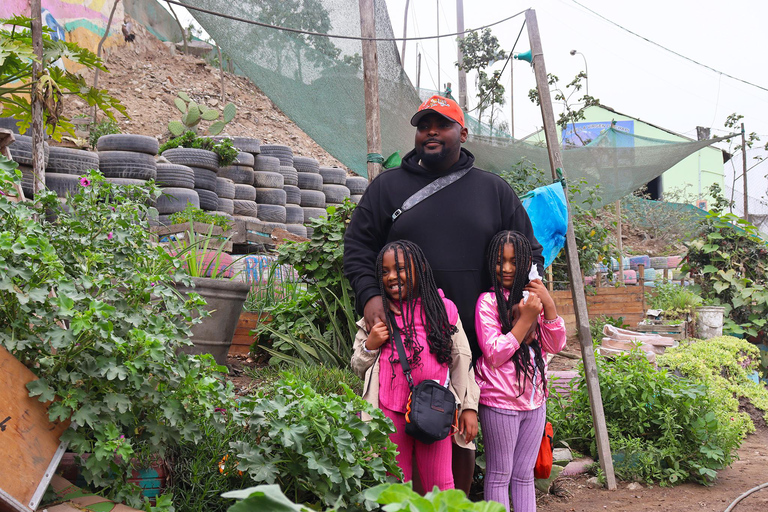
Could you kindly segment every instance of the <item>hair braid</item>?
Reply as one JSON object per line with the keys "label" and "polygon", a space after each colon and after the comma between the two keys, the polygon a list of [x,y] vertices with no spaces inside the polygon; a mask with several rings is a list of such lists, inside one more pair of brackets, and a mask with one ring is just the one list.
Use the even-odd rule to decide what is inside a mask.
{"label": "hair braid", "polygon": [[[430,353],[434,354],[440,364],[451,364],[452,335],[457,332],[457,328],[449,322],[445,306],[436,286],[431,268],[420,248],[412,242],[405,240],[398,240],[385,245],[378,255],[376,270],[382,299],[385,311],[389,311],[389,298],[385,290],[383,280],[383,255],[391,250],[394,251],[396,268],[403,262],[406,275],[406,288],[412,290],[411,295],[404,298],[401,282],[397,282],[404,327],[402,330],[405,347],[412,353],[409,363],[415,367],[420,361],[421,348],[415,341],[416,310],[415,299],[421,297],[420,319],[426,331]],[[387,323],[391,333],[394,327],[388,317]],[[402,253],[403,261],[399,261]]]}
{"label": "hair braid", "polygon": [[[505,334],[511,331],[517,320],[514,316],[517,312],[517,306],[523,297],[523,290],[528,282],[528,274],[532,264],[532,254],[530,242],[522,233],[514,231],[501,231],[490,241],[487,257],[489,271],[491,275],[491,281],[497,304],[502,333]],[[529,346],[521,343],[521,347],[512,356],[520,391],[518,396],[522,395],[527,386],[528,382],[533,380],[536,370],[541,377],[545,391],[547,386],[544,361],[539,340],[540,330],[537,320],[535,339]],[[505,297],[504,289],[498,277],[497,267],[502,266],[504,247],[510,244],[514,249],[516,269],[509,295]],[[533,348],[534,356],[532,361],[528,347]]]}

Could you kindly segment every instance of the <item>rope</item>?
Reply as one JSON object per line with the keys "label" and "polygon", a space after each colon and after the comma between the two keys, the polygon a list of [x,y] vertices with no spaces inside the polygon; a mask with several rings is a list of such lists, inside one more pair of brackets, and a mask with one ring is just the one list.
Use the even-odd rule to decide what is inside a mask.
{"label": "rope", "polygon": [[376,153],[368,153],[367,156],[367,162],[372,163],[381,164],[385,161],[383,155]]}
{"label": "rope", "polygon": [[212,15],[262,27],[300,34],[340,39],[344,39],[366,41],[403,41],[426,40],[457,36],[491,27],[500,24],[516,17],[526,12],[527,9],[519,12],[511,16],[484,26],[459,32],[430,36],[403,38],[365,38],[357,36],[348,36],[314,32],[269,24],[230,15],[185,4],[175,0],[165,0],[167,3],[177,5],[188,9],[197,11]]}
{"label": "rope", "polygon": [[753,493],[765,488],[768,488],[768,482],[767,482],[755,487],[744,493],[737,498],[726,508],[724,512],[731,512],[739,502]]}

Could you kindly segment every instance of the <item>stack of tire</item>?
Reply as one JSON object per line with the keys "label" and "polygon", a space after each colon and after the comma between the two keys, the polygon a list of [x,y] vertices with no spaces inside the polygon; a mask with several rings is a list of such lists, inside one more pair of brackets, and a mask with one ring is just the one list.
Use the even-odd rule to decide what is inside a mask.
{"label": "stack of tire", "polygon": [[[157,164],[155,158],[158,152],[159,146],[157,139],[149,136],[126,134],[110,134],[99,137],[97,144],[99,169],[109,182],[119,186],[128,185],[143,185],[149,180],[155,180],[157,176]],[[53,152],[49,161],[49,168],[62,167],[71,167],[72,162],[84,157],[72,151],[61,152],[60,149]],[[157,203],[161,204],[163,199],[159,198]]]}
{"label": "stack of tire", "polygon": [[298,180],[298,187],[300,190],[300,200],[299,204],[303,211],[303,219],[307,232],[307,237],[311,237],[313,233],[313,229],[309,224],[311,220],[326,215],[326,199],[323,190],[323,178],[320,172],[320,167],[318,162],[313,159],[301,159],[296,165]]}
{"label": "stack of tire", "polygon": [[347,176],[345,184],[350,192],[350,200],[357,204],[360,200],[368,184],[368,179],[360,176]]}
{"label": "stack of tire", "polygon": [[347,174],[345,170],[337,167],[320,167],[319,172],[323,179],[323,191],[326,201],[326,206],[339,205],[343,203],[345,198],[350,198],[350,191],[346,185]]}
{"label": "stack of tire", "polygon": [[[317,211],[319,207],[307,206],[309,204],[319,204],[320,200],[325,198],[314,193],[318,184],[322,184],[319,174],[319,162],[313,158],[309,157],[296,156],[293,161],[296,172],[296,187],[286,184],[285,188],[288,198],[287,212],[289,231],[299,236],[310,237],[312,233],[312,228],[303,224],[321,214],[325,213],[324,207]],[[299,185],[299,175],[302,175],[301,184],[304,188],[308,186],[315,187],[308,194],[303,192]]]}
{"label": "stack of tire", "polygon": [[[175,171],[185,176],[186,187],[170,187],[175,189],[167,192],[169,204],[166,209],[171,214],[185,209],[188,203],[193,206],[208,211],[216,211],[218,207],[218,197],[216,193],[216,182],[218,167],[218,156],[210,151],[192,148],[173,148],[165,150],[162,154],[175,167],[171,168],[163,167],[170,172]],[[186,169],[192,171],[192,188],[187,188],[189,184],[189,173]],[[164,218],[161,210],[161,223]]]}
{"label": "stack of tire", "polygon": [[232,221],[235,216],[256,219],[256,212],[255,199],[253,189],[253,176],[254,160],[260,153],[260,140],[255,138],[234,136],[218,136],[211,138],[218,142],[224,139],[230,139],[233,145],[239,152],[237,159],[231,166],[220,168],[217,183],[216,191],[219,198],[219,207],[217,212],[211,212],[224,216]]}
{"label": "stack of tire", "polygon": [[[262,144],[260,157],[261,161],[255,184],[258,192],[257,199],[259,206],[258,218],[269,227],[289,230],[287,223],[288,217],[286,206],[288,193],[284,188],[286,184],[292,187],[297,186],[298,178],[294,164],[293,150],[288,146],[276,144]],[[292,211],[291,221],[294,226],[296,220],[295,211]],[[292,197],[295,201],[295,189],[289,189],[293,192]],[[291,227],[292,232],[296,233],[296,227]],[[276,167],[274,159],[278,159]],[[273,173],[280,175],[279,179]]]}
{"label": "stack of tire", "polygon": [[172,214],[183,210],[189,205],[199,208],[200,203],[199,196],[195,190],[195,176],[192,168],[185,165],[170,163],[158,162],[156,182],[161,189],[162,194],[157,200],[155,205],[159,214],[159,223],[163,225],[171,225],[170,218]]}
{"label": "stack of tire", "polygon": [[[34,196],[33,192],[34,178],[32,163],[32,137],[15,134],[15,140],[9,147],[12,160],[19,164],[19,169],[22,173],[22,189],[26,198],[30,200]],[[44,141],[44,166],[46,166],[49,159],[50,149],[47,143]],[[63,196],[64,194],[56,194]]]}

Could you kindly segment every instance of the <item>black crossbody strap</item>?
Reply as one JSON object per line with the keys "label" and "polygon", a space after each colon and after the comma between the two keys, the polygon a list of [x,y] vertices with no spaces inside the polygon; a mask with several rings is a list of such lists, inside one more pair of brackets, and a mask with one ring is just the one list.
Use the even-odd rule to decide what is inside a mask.
{"label": "black crossbody strap", "polygon": [[407,381],[412,390],[414,387],[413,380],[411,374],[411,370],[405,350],[400,331],[395,321],[394,315],[390,312],[389,316],[391,321],[392,335],[393,340],[398,353],[399,361]]}
{"label": "black crossbody strap", "polygon": [[392,214],[392,220],[393,222],[403,213],[442,189],[455,182],[468,173],[471,167],[462,169],[438,178],[413,194]]}

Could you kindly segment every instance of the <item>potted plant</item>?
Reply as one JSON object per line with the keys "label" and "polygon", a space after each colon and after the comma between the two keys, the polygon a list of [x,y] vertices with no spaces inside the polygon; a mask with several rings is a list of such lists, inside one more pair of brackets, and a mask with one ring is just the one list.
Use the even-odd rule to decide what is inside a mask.
{"label": "potted plant", "polygon": [[[73,426],[60,437],[76,455],[85,481],[107,498],[138,508],[143,505],[138,488],[129,481],[133,473],[180,442],[198,442],[209,423],[221,421],[216,409],[233,407],[233,393],[211,356],[189,356],[178,351],[185,345],[190,324],[204,303],[195,295],[183,300],[173,287],[175,260],[164,250],[152,245],[146,219],[148,198],[159,193],[157,187],[112,186],[97,170],[79,178],[79,193],[69,195],[64,206],[50,190],[37,193],[34,202],[11,203],[7,198],[20,177],[0,166],[0,297],[0,343],[39,378],[28,385],[29,395],[51,404],[48,410],[50,421],[71,420]],[[55,222],[44,222],[48,211],[57,213]]]}
{"label": "potted plant", "polygon": [[211,353],[218,364],[224,365],[226,360],[238,320],[250,288],[247,282],[236,280],[232,257],[222,249],[229,243],[230,237],[222,238],[213,235],[213,223],[207,234],[201,235],[196,233],[191,221],[189,228],[182,237],[178,237],[169,243],[168,248],[170,252],[177,260],[177,268],[188,275],[190,279],[176,283],[176,288],[185,297],[189,297],[193,292],[204,298],[207,304],[205,308],[208,314],[204,315],[201,322],[192,326],[192,345],[181,349],[190,354]]}
{"label": "potted plant", "polygon": [[230,139],[224,139],[217,141],[207,137],[200,137],[190,130],[182,135],[168,141],[160,146],[159,153],[173,163],[206,169],[216,172],[218,168],[231,165],[237,160],[238,150],[234,148]]}

